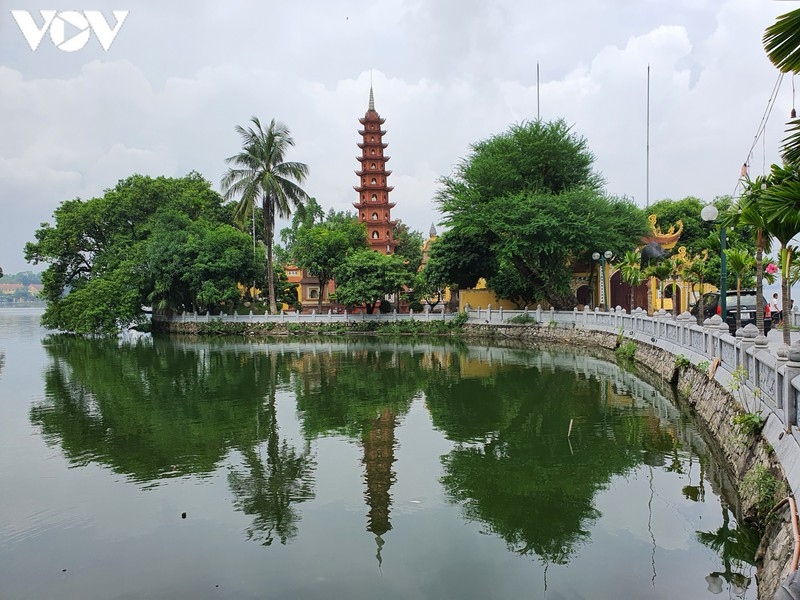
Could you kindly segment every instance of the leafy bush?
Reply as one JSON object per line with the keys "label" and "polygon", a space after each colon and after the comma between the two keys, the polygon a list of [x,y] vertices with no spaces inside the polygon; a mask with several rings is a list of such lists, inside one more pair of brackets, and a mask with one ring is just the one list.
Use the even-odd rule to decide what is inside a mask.
{"label": "leafy bush", "polygon": [[756,465],[747,472],[743,478],[739,488],[740,496],[747,498],[753,498],[757,517],[759,524],[763,527],[773,507],[788,494],[788,487],[785,481],[777,479],[771,471],[762,465]]}
{"label": "leafy bush", "polygon": [[740,435],[747,436],[757,435],[763,427],[765,420],[760,411],[759,412],[753,413],[748,412],[735,415],[731,418],[731,422],[735,427]]}
{"label": "leafy bush", "polygon": [[535,317],[528,313],[524,313],[513,317],[507,320],[507,322],[515,324],[537,324]]}
{"label": "leafy bush", "polygon": [[633,360],[637,347],[636,343],[632,340],[628,340],[620,345],[615,351],[616,356],[620,359],[629,360]]}
{"label": "leafy bush", "polygon": [[682,354],[678,354],[675,358],[675,368],[682,369],[687,368],[691,364],[689,359]]}
{"label": "leafy bush", "polygon": [[469,316],[467,312],[459,312],[454,318],[449,321],[450,327],[452,329],[458,329],[464,326],[469,320]]}
{"label": "leafy bush", "polygon": [[704,361],[699,362],[696,366],[697,369],[703,373],[707,374],[709,370],[710,366],[710,362],[708,360],[704,360]]}

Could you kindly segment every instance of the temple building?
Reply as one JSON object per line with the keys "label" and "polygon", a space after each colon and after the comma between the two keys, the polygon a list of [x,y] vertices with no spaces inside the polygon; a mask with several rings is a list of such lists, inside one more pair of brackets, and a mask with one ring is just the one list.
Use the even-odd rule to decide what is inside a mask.
{"label": "temple building", "polygon": [[385,166],[390,157],[383,154],[388,145],[382,141],[386,131],[381,128],[386,119],[381,118],[375,109],[373,90],[370,86],[368,110],[359,121],[363,128],[357,132],[363,137],[358,146],[361,150],[361,156],[357,157],[361,168],[355,173],[360,179],[360,184],[354,187],[359,196],[358,202],[353,203],[360,220],[366,224],[368,243],[371,249],[386,254],[393,254],[396,246],[393,233],[397,221],[391,219],[391,209],[396,205],[388,200],[393,187],[387,185],[387,179],[391,173]]}

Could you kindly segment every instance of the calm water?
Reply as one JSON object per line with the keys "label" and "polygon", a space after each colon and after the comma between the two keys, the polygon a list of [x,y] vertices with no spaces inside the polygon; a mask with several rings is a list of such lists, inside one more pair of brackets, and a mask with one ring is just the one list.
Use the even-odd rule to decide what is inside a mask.
{"label": "calm water", "polygon": [[721,590],[727,597],[755,598],[755,582],[742,592],[743,579],[756,571],[747,561],[755,544],[720,497],[728,484],[690,420],[648,384],[608,362],[572,352],[538,352],[437,343],[396,344],[370,339],[274,343],[160,338],[139,344],[49,336],[38,327],[39,311],[0,310],[0,596],[1,600],[185,598],[198,599],[438,599],[535,598],[568,599],[703,598]]}

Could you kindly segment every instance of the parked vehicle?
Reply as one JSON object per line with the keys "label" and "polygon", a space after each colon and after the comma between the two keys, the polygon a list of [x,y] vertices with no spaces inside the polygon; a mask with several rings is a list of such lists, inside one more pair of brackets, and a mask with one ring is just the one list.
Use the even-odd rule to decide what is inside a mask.
{"label": "parked vehicle", "polygon": [[[751,323],[756,326],[756,290],[742,290],[740,294],[741,328]],[[737,290],[727,290],[726,295],[727,321],[731,335],[735,334],[737,306]],[[708,292],[703,295],[704,319],[716,314],[721,314],[721,308],[719,304],[720,292]],[[767,334],[772,328],[771,314],[768,302],[765,298],[763,302],[764,320],[764,333]],[[692,307],[690,311],[692,315],[697,316],[700,304],[699,300]]]}

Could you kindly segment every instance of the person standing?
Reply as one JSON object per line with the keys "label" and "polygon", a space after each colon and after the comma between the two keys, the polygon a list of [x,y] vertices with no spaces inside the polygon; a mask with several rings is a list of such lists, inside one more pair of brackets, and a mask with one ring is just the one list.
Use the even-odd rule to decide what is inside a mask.
{"label": "person standing", "polygon": [[781,306],[779,300],[777,291],[773,295],[771,300],[769,304],[771,313],[771,318],[774,328],[779,328],[782,324]]}

